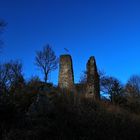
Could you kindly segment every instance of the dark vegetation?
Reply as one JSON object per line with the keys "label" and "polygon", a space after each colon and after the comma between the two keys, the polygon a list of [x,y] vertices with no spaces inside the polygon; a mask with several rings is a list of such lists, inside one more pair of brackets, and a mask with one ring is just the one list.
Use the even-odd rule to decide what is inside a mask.
{"label": "dark vegetation", "polygon": [[47,139],[53,140],[60,139],[69,140],[73,139],[74,140],[81,139],[79,140],[104,139],[124,140],[125,139],[130,140],[134,139],[135,140],[139,139],[140,135],[140,105],[139,100],[133,98],[129,99],[125,98],[125,102],[113,104],[111,102],[103,101],[97,102],[99,101],[88,100],[83,97],[83,95],[76,96],[71,94],[67,92],[63,93],[58,89],[51,84],[47,84],[43,82],[38,81],[37,78],[33,78],[27,83],[23,83],[22,88],[13,88],[8,92],[1,92],[0,97],[0,139],[5,140],[49,140]]}
{"label": "dark vegetation", "polygon": [[[123,140],[127,139],[128,140],[136,140],[140,138],[140,77],[137,75],[131,77],[128,81],[126,85],[122,85],[120,81],[113,77],[107,76],[104,74],[100,73],[100,80],[101,92],[105,93],[110,95],[110,100],[105,97],[100,101],[88,100],[84,98],[84,94],[69,93],[68,91],[62,92],[56,87],[51,83],[42,82],[37,76],[33,77],[28,81],[24,79],[22,68],[22,63],[19,61],[11,61],[0,65],[0,139],[3,140],[47,140],[54,140],[58,139],[71,140],[71,139],[76,140],[106,139]],[[80,84],[77,86],[78,90],[83,89],[85,82],[81,82],[81,89]],[[82,81],[86,80],[86,74],[83,79]]]}
{"label": "dark vegetation", "polygon": [[[47,45],[44,51],[37,52],[35,61],[37,65],[42,71],[44,75],[44,82],[40,80],[38,76],[33,77],[29,80],[26,80],[23,75],[22,64],[20,61],[11,61],[1,64],[0,65],[0,140],[69,140],[102,140],[106,139],[115,140],[140,140],[140,76],[136,75],[131,76],[127,83],[124,85],[116,78],[109,76],[102,72],[100,72],[100,86],[101,94],[105,94],[111,97],[102,96],[102,101],[89,100],[84,98],[85,85],[86,79],[86,73],[85,71],[81,78],[80,83],[76,85],[78,93],[71,93],[68,91],[61,91],[55,86],[51,83],[47,83],[49,73],[57,68],[57,64],[58,60],[53,51],[51,47]],[[49,52],[51,52],[51,55],[44,55]],[[5,24],[0,24],[1,27]]]}

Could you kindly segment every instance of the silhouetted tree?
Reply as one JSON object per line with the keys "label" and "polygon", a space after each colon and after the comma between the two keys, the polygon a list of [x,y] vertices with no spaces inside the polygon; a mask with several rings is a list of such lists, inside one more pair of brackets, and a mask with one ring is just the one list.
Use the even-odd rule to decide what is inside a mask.
{"label": "silhouetted tree", "polygon": [[22,86],[20,85],[24,83],[24,80],[22,72],[22,63],[18,61],[11,61],[0,65],[0,83],[1,89],[3,89],[7,91],[12,88],[18,88],[18,86]]}
{"label": "silhouetted tree", "polygon": [[35,63],[40,69],[43,73],[44,75],[44,81],[47,82],[48,80],[48,76],[50,72],[57,69],[58,63],[58,58],[56,56],[54,51],[53,51],[51,46],[50,45],[46,45],[43,49],[42,51],[38,51],[36,52]]}
{"label": "silhouetted tree", "polygon": [[123,87],[118,79],[117,79],[113,77],[107,76],[103,76],[100,81],[101,91],[104,93],[106,93],[110,95],[111,102],[117,102],[117,98],[118,98],[123,95]]}
{"label": "silhouetted tree", "polygon": [[128,95],[132,97],[140,97],[140,76],[138,75],[132,75],[129,79],[126,85],[126,91],[127,95]]}

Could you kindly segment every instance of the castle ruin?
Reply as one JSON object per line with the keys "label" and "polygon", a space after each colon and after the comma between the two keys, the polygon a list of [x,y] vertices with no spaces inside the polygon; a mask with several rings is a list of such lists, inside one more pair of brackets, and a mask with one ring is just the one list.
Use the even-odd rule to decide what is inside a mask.
{"label": "castle ruin", "polygon": [[[58,86],[61,90],[65,90],[65,89],[70,91],[74,91],[75,89],[74,79],[73,68],[72,59],[70,55],[62,55],[60,56],[59,69],[59,79]],[[85,94],[84,92],[86,98],[100,99],[100,92],[99,75],[97,70],[96,61],[94,57],[92,57],[94,56],[90,57],[87,63],[87,76],[86,89]]]}
{"label": "castle ruin", "polygon": [[65,89],[68,90],[73,91],[74,89],[74,79],[73,68],[72,59],[70,55],[62,55],[60,56],[59,69],[59,81],[58,86],[60,89],[65,90]]}
{"label": "castle ruin", "polygon": [[97,70],[96,61],[94,57],[92,56],[91,56],[88,61],[87,64],[87,81],[86,86],[87,84],[86,91],[86,97],[90,98],[99,99],[100,99],[100,89],[99,80],[100,82],[99,77],[99,75]]}

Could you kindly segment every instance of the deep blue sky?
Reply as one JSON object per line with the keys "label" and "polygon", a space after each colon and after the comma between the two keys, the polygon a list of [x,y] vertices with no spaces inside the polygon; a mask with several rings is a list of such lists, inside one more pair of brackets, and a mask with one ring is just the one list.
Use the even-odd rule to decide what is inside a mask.
{"label": "deep blue sky", "polygon": [[[66,0],[0,0],[0,18],[3,18],[8,24],[5,32],[3,35],[3,39],[5,43],[3,51],[0,57],[1,61],[6,61],[12,59],[18,59],[22,60],[24,67],[24,74],[27,79],[33,75],[37,75],[41,76],[39,71],[34,64],[35,51],[42,49],[43,46],[48,43],[51,44],[54,50],[58,56],[61,54],[65,53],[64,48],[68,48],[73,59],[74,71],[75,77],[75,81],[78,82],[81,74],[84,69],[85,71],[87,59],[93,54],[96,58],[97,64],[99,69],[104,70],[108,75],[112,75],[118,78],[123,82],[126,82],[130,75],[135,74],[140,74],[140,2],[135,0]],[[58,70],[51,74],[50,80],[57,84],[58,74]]]}

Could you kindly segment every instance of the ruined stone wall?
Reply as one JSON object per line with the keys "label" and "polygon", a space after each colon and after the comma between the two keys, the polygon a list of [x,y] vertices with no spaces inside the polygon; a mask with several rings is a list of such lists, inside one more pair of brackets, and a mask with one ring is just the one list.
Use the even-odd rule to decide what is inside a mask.
{"label": "ruined stone wall", "polygon": [[59,78],[58,87],[61,89],[66,89],[72,91],[74,90],[74,79],[73,68],[72,59],[70,55],[62,55],[60,56],[59,71]]}
{"label": "ruined stone wall", "polygon": [[97,70],[96,61],[94,57],[92,57],[94,56],[90,57],[87,63],[87,84],[86,93],[86,97],[90,98],[99,99],[100,99],[100,84],[99,75]]}
{"label": "ruined stone wall", "polygon": [[[75,91],[74,79],[73,68],[72,59],[70,55],[62,55],[60,56],[59,69],[59,78],[58,87],[63,90]],[[92,57],[94,56],[90,57],[87,63],[87,80],[86,85],[85,96],[88,98],[100,99],[100,84],[99,75],[97,70],[96,61],[94,57]]]}

